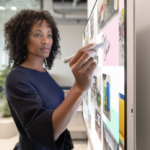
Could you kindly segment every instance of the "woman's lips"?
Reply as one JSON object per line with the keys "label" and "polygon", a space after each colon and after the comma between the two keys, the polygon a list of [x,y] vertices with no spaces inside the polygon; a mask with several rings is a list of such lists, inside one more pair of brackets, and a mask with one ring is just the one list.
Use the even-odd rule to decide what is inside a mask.
{"label": "woman's lips", "polygon": [[42,50],[44,52],[50,52],[50,48],[42,48],[39,50]]}

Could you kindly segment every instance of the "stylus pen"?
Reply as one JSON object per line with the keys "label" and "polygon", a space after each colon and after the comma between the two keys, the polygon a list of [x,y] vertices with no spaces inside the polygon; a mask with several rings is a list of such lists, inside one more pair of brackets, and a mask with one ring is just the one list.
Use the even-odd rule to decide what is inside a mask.
{"label": "stylus pen", "polygon": [[[105,41],[98,44],[95,44],[97,45],[93,48],[88,50],[96,49],[95,50],[100,48],[106,45],[109,41]],[[64,63],[67,63],[76,55],[74,54],[68,57],[63,60]]]}

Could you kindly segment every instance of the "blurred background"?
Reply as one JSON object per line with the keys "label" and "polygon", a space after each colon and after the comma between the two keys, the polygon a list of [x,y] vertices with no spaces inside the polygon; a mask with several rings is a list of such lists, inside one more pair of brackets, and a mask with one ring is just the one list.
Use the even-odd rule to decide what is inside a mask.
{"label": "blurred background", "polygon": [[[53,68],[49,72],[56,82],[61,86],[64,91],[65,95],[66,95],[74,82],[74,78],[72,74],[68,64],[64,64],[63,61],[64,58],[77,52],[82,46],[82,33],[84,29],[87,22],[87,0],[0,0],[0,150],[12,150],[18,141],[19,135],[12,118],[7,104],[5,95],[4,91],[5,85],[5,80],[9,71],[11,71],[7,68],[8,62],[8,54],[4,50],[4,45],[5,39],[3,35],[4,31],[4,24],[14,15],[19,11],[23,9],[44,10],[48,10],[51,14],[56,22],[60,33],[60,39],[61,52],[62,54],[60,59],[55,59]],[[75,148],[74,149],[82,150],[87,149],[87,140],[86,131],[83,120],[82,115],[82,104],[78,110],[77,114],[70,124],[68,128],[70,130],[72,139],[73,139]]]}

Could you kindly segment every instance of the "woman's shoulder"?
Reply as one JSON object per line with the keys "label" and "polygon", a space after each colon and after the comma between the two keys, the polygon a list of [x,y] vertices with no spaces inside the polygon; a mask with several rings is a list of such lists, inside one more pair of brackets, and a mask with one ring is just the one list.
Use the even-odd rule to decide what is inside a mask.
{"label": "woman's shoulder", "polygon": [[7,78],[18,78],[23,77],[28,78],[28,76],[24,70],[21,70],[23,69],[19,66],[18,66],[14,68],[13,68],[8,75]]}
{"label": "woman's shoulder", "polygon": [[8,76],[7,74],[6,83],[9,83],[14,84],[18,82],[22,82],[29,79],[28,75],[25,73],[27,72],[25,72],[18,66],[14,68],[9,72]]}

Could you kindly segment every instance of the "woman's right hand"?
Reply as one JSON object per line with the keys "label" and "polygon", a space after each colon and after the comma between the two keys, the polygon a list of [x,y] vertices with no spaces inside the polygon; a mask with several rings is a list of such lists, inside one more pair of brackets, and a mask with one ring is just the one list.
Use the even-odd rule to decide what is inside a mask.
{"label": "woman's right hand", "polygon": [[[79,49],[75,56],[72,58],[69,64],[73,74],[75,78],[75,85],[79,90],[83,92],[88,90],[92,85],[92,81],[94,70],[96,69],[97,65],[96,61],[95,60],[92,56],[98,55],[97,51],[93,49],[96,45],[96,43],[91,43],[86,46]],[[93,50],[90,50],[91,49]]]}

